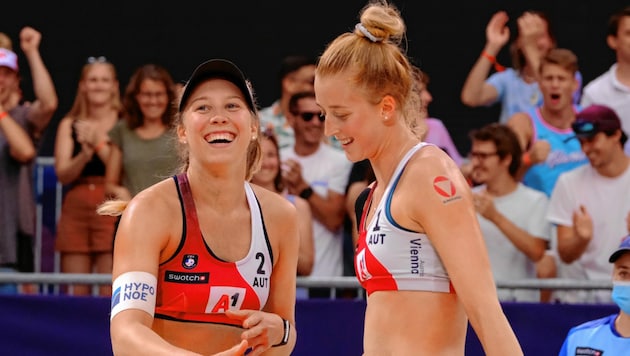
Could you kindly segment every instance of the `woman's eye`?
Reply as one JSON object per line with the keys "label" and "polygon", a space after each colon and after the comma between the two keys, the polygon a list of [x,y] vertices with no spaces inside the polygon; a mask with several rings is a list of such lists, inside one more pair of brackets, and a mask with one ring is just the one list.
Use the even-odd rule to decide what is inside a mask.
{"label": "woman's eye", "polygon": [[241,107],[240,103],[239,103],[233,102],[235,103],[228,103],[226,106],[226,107],[228,110],[232,110],[239,109]]}

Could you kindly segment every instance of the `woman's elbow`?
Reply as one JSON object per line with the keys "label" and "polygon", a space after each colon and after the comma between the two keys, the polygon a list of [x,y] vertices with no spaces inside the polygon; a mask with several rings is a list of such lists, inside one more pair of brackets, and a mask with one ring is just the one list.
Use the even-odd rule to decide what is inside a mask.
{"label": "woman's elbow", "polygon": [[34,147],[29,147],[25,148],[16,150],[11,150],[11,156],[17,161],[21,163],[26,164],[30,163],[33,159],[35,159],[37,152]]}
{"label": "woman's elbow", "polygon": [[313,266],[313,262],[315,262],[311,259],[302,259],[298,264],[297,274],[300,276],[309,276],[312,272]]}

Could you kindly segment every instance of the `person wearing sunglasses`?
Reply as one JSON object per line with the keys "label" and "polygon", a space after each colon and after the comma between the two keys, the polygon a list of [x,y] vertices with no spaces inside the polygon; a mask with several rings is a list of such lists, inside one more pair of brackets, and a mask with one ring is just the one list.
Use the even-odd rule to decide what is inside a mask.
{"label": "person wearing sunglasses", "polygon": [[[559,356],[589,355],[627,355],[630,349],[630,235],[625,234],[618,246],[607,259],[608,265],[612,264],[612,270],[608,278],[612,277],[612,291],[611,296],[612,300],[619,308],[619,312],[602,318],[585,322],[570,329],[560,349]],[[614,236],[610,236],[611,240],[618,244],[618,239]]]}
{"label": "person wearing sunglasses", "polygon": [[[599,280],[607,278],[611,272],[611,265],[606,263],[606,257],[618,245],[615,236],[622,236],[628,232],[626,223],[630,209],[630,157],[622,150],[628,138],[622,129],[621,122],[615,111],[603,105],[591,105],[580,112],[572,125],[576,141],[580,143],[589,163],[560,175],[550,199],[548,214],[548,220],[557,226],[557,252],[562,261],[580,270],[582,279]],[[610,299],[610,293],[606,290],[574,293],[572,302],[594,303],[607,303]]]}
{"label": "person wearing sunglasses", "polygon": [[[283,160],[283,177],[289,193],[300,196],[309,202],[313,215],[313,237],[315,244],[315,259],[311,276],[324,277],[342,276],[343,270],[342,244],[343,240],[342,224],[345,216],[344,204],[346,187],[351,169],[351,163],[342,152],[325,143],[324,136],[324,124],[325,118],[316,102],[314,91],[293,93],[289,101],[288,120],[295,134],[295,144],[280,150],[280,156]],[[330,293],[329,289],[313,289],[308,292],[311,297],[329,297]]]}

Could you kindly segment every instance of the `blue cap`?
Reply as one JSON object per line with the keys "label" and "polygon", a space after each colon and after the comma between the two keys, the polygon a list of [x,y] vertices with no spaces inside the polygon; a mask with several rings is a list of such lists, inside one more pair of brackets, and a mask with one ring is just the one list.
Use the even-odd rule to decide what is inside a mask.
{"label": "blue cap", "polygon": [[622,239],[621,243],[618,249],[610,256],[609,261],[611,263],[613,263],[625,253],[629,251],[630,251],[630,234]]}

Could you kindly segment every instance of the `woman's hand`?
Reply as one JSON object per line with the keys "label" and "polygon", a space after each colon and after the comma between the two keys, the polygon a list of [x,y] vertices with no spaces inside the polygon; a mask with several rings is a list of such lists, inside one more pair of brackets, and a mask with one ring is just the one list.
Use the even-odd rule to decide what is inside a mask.
{"label": "woman's hand", "polygon": [[284,335],[284,321],[279,315],[255,310],[229,310],[225,312],[227,316],[233,319],[241,320],[243,328],[246,329],[242,334],[242,339],[246,340],[252,349],[251,356],[260,355],[271,347],[281,342]]}

